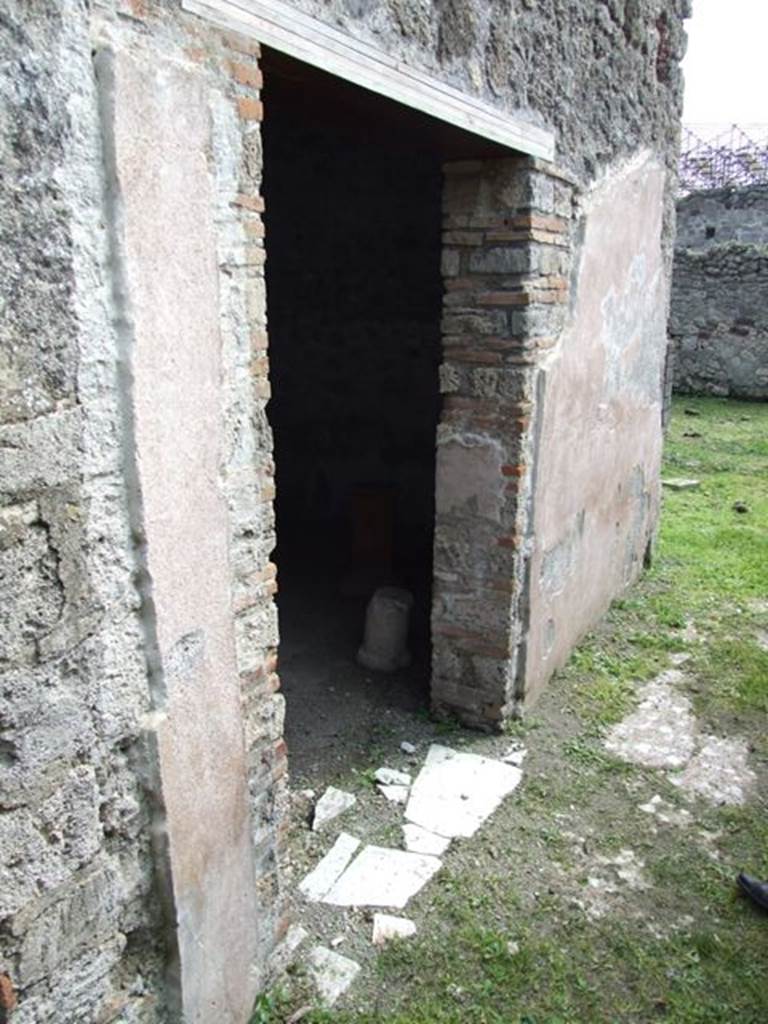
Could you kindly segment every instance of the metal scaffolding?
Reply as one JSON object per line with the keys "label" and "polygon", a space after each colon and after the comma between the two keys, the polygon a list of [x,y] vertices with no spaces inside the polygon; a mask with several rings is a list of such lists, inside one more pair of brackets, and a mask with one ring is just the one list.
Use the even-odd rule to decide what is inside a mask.
{"label": "metal scaffolding", "polygon": [[758,184],[768,184],[768,124],[748,125],[741,126],[733,124],[728,126],[718,125],[683,125],[679,166],[679,194],[684,195],[693,192],[730,187],[737,188]]}

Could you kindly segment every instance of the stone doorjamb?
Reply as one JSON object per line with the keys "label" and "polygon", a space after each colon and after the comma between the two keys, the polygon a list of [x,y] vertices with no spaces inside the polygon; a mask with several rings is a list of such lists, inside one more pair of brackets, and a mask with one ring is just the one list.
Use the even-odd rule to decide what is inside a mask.
{"label": "stone doorjamb", "polygon": [[437,436],[436,513],[432,623],[433,654],[432,701],[434,711],[482,728],[497,728],[518,708],[524,694],[532,508],[536,469],[537,435],[545,383],[540,360],[556,343],[566,318],[571,260],[571,230],[575,183],[552,165],[533,158],[512,158],[445,164],[442,270],[444,281],[442,392],[445,398]]}

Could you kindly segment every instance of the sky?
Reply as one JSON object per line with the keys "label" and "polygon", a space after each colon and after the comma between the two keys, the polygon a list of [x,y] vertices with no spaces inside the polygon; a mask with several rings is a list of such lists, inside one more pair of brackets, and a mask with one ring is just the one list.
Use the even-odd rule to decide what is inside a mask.
{"label": "sky", "polygon": [[715,123],[768,124],[768,0],[693,0],[693,16],[686,23],[688,47],[683,63],[685,86],[683,122],[687,124]]}

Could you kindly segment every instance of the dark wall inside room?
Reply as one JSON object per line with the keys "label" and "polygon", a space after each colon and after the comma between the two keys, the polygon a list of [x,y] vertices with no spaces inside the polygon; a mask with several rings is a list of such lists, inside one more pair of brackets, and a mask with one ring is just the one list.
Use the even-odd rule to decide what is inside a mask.
{"label": "dark wall inside room", "polygon": [[340,572],[362,547],[391,544],[394,565],[431,564],[435,436],[439,408],[438,377],[442,285],[440,271],[441,164],[435,152],[412,146],[373,116],[368,117],[279,70],[272,72],[265,62],[264,191],[266,202],[268,319],[272,392],[269,413],[275,436],[278,544],[277,559],[281,571],[310,545],[316,551],[341,553]]}

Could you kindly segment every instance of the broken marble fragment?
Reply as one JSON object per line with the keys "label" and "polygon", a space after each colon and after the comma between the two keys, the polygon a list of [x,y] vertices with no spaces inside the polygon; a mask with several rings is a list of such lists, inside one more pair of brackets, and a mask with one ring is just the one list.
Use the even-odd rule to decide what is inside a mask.
{"label": "broken marble fragment", "polygon": [[519,768],[475,754],[461,753],[439,745],[431,745],[426,761],[413,785],[405,813],[406,820],[445,837],[469,837],[496,810],[503,798],[515,789],[521,781],[522,773]]}
{"label": "broken marble fragment", "polygon": [[690,700],[674,688],[674,684],[683,679],[683,673],[676,669],[669,669],[657,676],[638,691],[640,702],[638,708],[610,730],[604,742],[605,749],[626,761],[654,768],[680,768],[692,757],[695,743],[696,727]]}
{"label": "broken marble fragment", "polygon": [[308,932],[300,925],[295,924],[290,926],[286,935],[273,952],[269,966],[270,976],[277,977],[286,971],[292,962],[296,951],[308,936]]}
{"label": "broken marble fragment", "polygon": [[338,789],[330,785],[318,801],[315,808],[312,827],[314,831],[319,830],[322,826],[353,806],[356,802],[356,797],[352,794]]}
{"label": "broken marble fragment", "polygon": [[416,925],[412,920],[380,913],[375,913],[373,920],[373,926],[372,941],[374,945],[380,946],[392,939],[409,937],[416,933]]}
{"label": "broken marble fragment", "polygon": [[701,747],[681,772],[671,777],[670,781],[689,793],[693,793],[716,805],[739,805],[744,803],[747,793],[754,785],[757,778],[748,765],[748,748],[745,740],[738,738],[720,738],[706,734],[700,738]]}
{"label": "broken marble fragment", "polygon": [[333,846],[299,885],[299,890],[311,901],[315,902],[321,900],[331,888],[347,866],[352,857],[360,845],[360,840],[342,831]]}
{"label": "broken marble fragment", "polygon": [[381,767],[375,773],[375,778],[377,782],[383,785],[388,786],[394,785],[407,787],[411,785],[412,779],[409,773],[385,767]]}
{"label": "broken marble fragment", "polygon": [[391,802],[404,805],[408,798],[409,787],[402,785],[379,785],[377,788],[382,795]]}
{"label": "broken marble fragment", "polygon": [[437,856],[441,856],[450,844],[450,839],[439,835],[412,823],[408,823],[403,826],[404,843],[406,851]]}
{"label": "broken marble fragment", "polygon": [[676,491],[680,491],[697,489],[700,484],[700,480],[689,478],[668,478],[661,481],[662,485],[670,490]]}
{"label": "broken marble fragment", "polygon": [[321,1001],[327,1007],[331,1007],[352,983],[360,970],[360,965],[354,961],[325,947],[319,945],[312,948],[308,957],[308,972],[316,988]]}
{"label": "broken marble fragment", "polygon": [[442,862],[436,857],[367,845],[346,869],[322,900],[328,904],[342,906],[375,906],[403,908],[411,897],[441,868]]}
{"label": "broken marble fragment", "polygon": [[524,748],[512,748],[501,758],[504,763],[520,767],[527,755],[527,750]]}
{"label": "broken marble fragment", "polygon": [[402,741],[400,745],[400,749],[407,754],[412,754],[416,753],[416,746],[412,743],[408,741]]}

